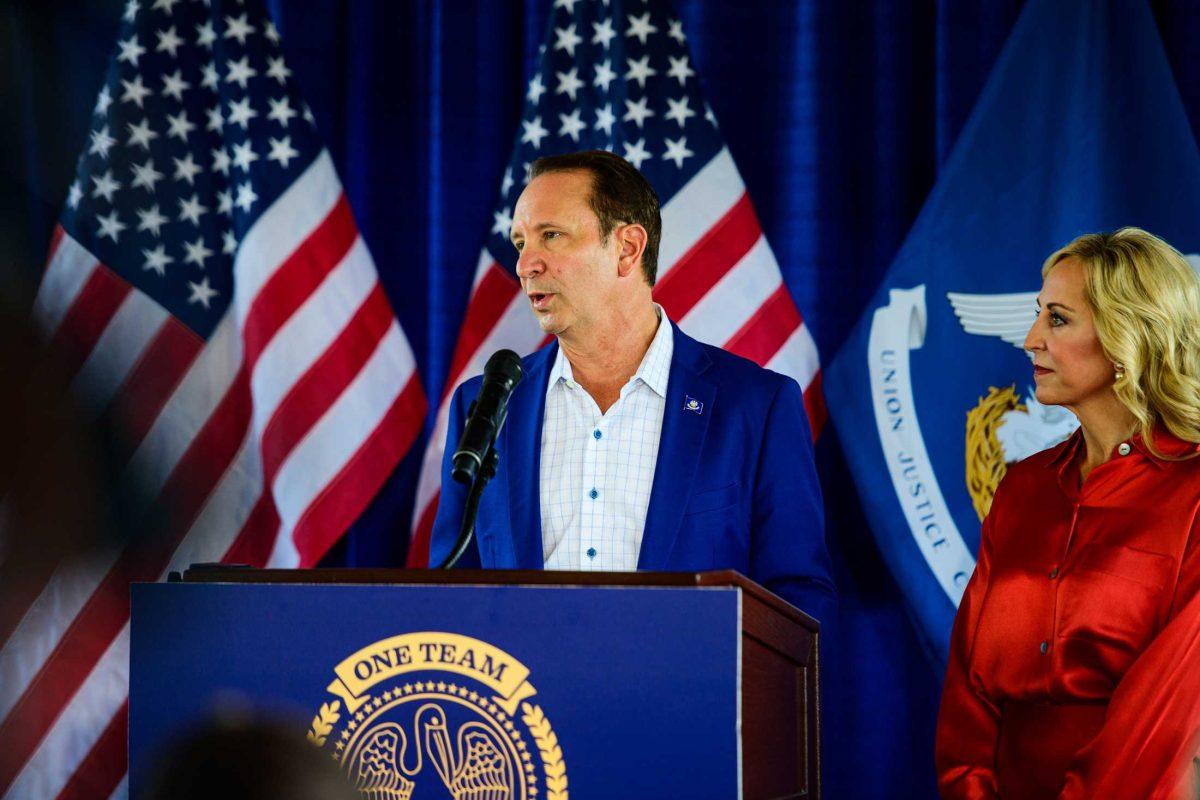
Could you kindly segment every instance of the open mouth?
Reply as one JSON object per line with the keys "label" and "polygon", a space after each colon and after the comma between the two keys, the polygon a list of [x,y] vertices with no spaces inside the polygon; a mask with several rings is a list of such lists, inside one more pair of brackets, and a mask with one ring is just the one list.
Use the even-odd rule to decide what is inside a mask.
{"label": "open mouth", "polygon": [[532,307],[539,310],[545,307],[548,303],[552,295],[548,293],[529,293],[529,297]]}

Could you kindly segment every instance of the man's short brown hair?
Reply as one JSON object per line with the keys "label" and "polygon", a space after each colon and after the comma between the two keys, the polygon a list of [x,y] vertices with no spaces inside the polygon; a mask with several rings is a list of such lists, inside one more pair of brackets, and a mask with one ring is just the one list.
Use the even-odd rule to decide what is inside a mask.
{"label": "man's short brown hair", "polygon": [[658,197],[645,177],[628,161],[610,152],[599,150],[592,150],[544,157],[536,160],[530,168],[530,179],[549,173],[573,171],[588,172],[592,177],[592,188],[589,202],[598,219],[602,238],[605,242],[618,224],[640,224],[647,232],[647,241],[642,260],[643,273],[649,285],[653,286],[656,280],[658,250],[661,237],[661,217]]}

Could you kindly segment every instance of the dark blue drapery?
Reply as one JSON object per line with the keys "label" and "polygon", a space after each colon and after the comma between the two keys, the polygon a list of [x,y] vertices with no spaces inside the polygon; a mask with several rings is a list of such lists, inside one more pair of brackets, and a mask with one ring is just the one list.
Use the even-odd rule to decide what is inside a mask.
{"label": "dark blue drapery", "polygon": [[[826,363],[857,319],[926,197],[1022,5],[1018,0],[908,4],[735,0],[675,0],[698,72],[798,306],[813,330]],[[424,385],[434,403],[440,397],[474,269],[518,120],[524,82],[542,39],[551,0],[269,0],[290,61],[336,162],[366,241],[418,359]],[[826,751],[830,798],[933,797],[932,734],[940,680],[919,651],[896,589],[877,557],[830,427],[821,442],[820,457],[842,605],[833,664],[827,665]],[[29,303],[54,220],[66,194],[121,14],[121,0],[62,3],[10,0],[0,14],[0,221],[0,298],[14,304]],[[362,566],[401,564],[421,443],[330,560]],[[1188,52],[1200,33],[1200,8],[1184,2],[1156,2],[1153,9],[1194,129],[1200,121],[1200,65]],[[1028,268],[1033,275],[1043,254],[1030,252]]]}

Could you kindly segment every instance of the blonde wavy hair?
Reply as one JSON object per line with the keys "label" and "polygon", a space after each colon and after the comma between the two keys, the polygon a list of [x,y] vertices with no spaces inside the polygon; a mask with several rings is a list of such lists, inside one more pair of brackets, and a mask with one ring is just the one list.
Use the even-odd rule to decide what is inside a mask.
{"label": "blonde wavy hair", "polygon": [[1042,269],[1043,278],[1063,259],[1074,256],[1084,264],[1085,296],[1093,309],[1096,333],[1107,358],[1124,367],[1124,377],[1116,380],[1113,387],[1118,398],[1137,420],[1138,430],[1149,450],[1159,457],[1150,432],[1160,423],[1175,437],[1200,444],[1200,279],[1187,260],[1165,241],[1141,229],[1129,226],[1111,233],[1083,234],[1047,258]]}

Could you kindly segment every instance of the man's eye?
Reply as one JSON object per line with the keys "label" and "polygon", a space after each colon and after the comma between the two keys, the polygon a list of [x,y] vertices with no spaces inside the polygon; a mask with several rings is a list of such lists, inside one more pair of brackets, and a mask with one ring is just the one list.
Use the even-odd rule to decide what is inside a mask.
{"label": "man's eye", "polygon": [[548,239],[552,239],[557,238],[561,235],[560,232],[554,231],[545,231],[544,234],[544,238]]}
{"label": "man's eye", "polygon": [[515,249],[519,252],[523,249],[524,241],[514,241],[512,243]]}

